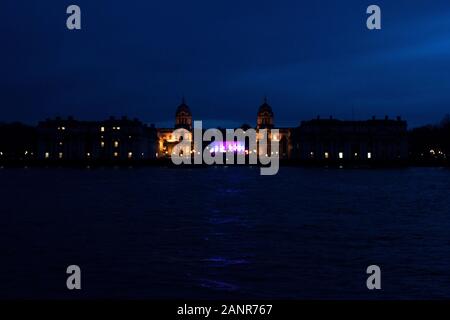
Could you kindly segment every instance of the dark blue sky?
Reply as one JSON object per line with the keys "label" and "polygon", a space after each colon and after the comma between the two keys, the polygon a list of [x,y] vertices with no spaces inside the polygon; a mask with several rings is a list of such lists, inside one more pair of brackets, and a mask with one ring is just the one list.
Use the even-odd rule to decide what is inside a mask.
{"label": "dark blue sky", "polygon": [[[402,115],[412,126],[439,121],[445,113],[450,113],[450,2],[446,0],[373,1],[345,0],[284,1],[248,0],[159,0],[107,0],[56,0],[52,1],[2,0],[0,8],[0,99],[1,121],[19,120],[32,123],[47,117],[72,115],[81,119],[102,119],[111,115],[137,117],[146,122],[163,125],[172,123],[175,109],[184,94],[196,119],[226,125],[247,123],[254,124],[257,110],[266,94],[274,110],[277,125],[290,126],[318,115],[352,119],[352,108],[355,118],[362,119],[376,115],[380,117]],[[383,30],[373,32],[366,30],[366,7],[376,3],[382,7]],[[74,32],[66,29],[66,6],[77,3],[82,9],[82,30]]]}

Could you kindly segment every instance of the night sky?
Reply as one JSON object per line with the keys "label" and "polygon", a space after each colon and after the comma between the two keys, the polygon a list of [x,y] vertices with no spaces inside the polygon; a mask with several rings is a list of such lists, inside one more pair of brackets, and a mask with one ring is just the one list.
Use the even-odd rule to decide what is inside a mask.
{"label": "night sky", "polygon": [[[275,123],[279,126],[297,126],[301,120],[330,115],[345,119],[365,119],[375,115],[379,117],[401,115],[412,126],[438,122],[450,109],[450,0],[367,1],[355,0],[268,1],[264,0],[128,0],[56,0],[52,1],[2,0],[0,7],[0,121],[21,121],[33,124],[48,117],[72,115],[76,118],[97,120],[125,115],[162,126],[173,124],[175,110],[184,94],[196,120],[204,120],[207,125],[233,126],[244,123],[255,124],[257,110],[266,94],[275,112]],[[375,3],[382,8],[382,31],[369,31],[366,27],[366,7]],[[69,31],[66,27],[66,7],[71,4],[80,5],[82,12],[82,31]]]}

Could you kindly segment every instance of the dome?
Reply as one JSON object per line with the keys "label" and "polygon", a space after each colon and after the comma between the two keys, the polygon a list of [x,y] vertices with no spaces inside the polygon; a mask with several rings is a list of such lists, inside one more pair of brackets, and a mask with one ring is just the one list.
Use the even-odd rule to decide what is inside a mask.
{"label": "dome", "polygon": [[267,97],[266,99],[265,97],[264,102],[259,108],[258,114],[267,114],[271,116],[273,116],[273,112],[271,107],[267,102]]}
{"label": "dome", "polygon": [[176,111],[176,115],[182,114],[187,115],[191,115],[191,112],[189,107],[186,103],[184,98],[183,97],[182,103],[178,106]]}

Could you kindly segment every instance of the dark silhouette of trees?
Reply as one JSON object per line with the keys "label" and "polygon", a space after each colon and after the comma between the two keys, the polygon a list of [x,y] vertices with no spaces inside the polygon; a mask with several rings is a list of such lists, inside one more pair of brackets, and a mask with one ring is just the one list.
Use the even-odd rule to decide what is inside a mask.
{"label": "dark silhouette of trees", "polygon": [[37,146],[37,141],[36,128],[17,122],[6,124],[0,124],[0,156],[2,159],[15,160],[32,159],[35,154]]}
{"label": "dark silhouette of trees", "polygon": [[448,160],[450,157],[450,115],[446,114],[439,124],[433,125],[428,125],[416,128],[410,131],[409,141],[410,145],[410,155],[412,160],[427,161],[431,161]]}

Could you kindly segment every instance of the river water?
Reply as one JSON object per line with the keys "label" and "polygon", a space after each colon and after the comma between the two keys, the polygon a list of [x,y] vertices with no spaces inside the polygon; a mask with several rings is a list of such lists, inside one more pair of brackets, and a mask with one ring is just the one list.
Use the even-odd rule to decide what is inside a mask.
{"label": "river water", "polygon": [[[258,168],[242,167],[177,168],[103,168],[91,169],[52,168],[0,169],[0,246],[1,254],[0,277],[0,298],[187,298],[222,299],[232,298],[293,299],[365,299],[450,298],[450,170],[443,168],[376,169],[372,170],[282,167],[277,176],[260,176]],[[66,290],[66,267],[73,264],[79,265],[82,271],[82,291]],[[366,268],[373,264],[381,267],[382,291],[369,291],[366,287]]]}

